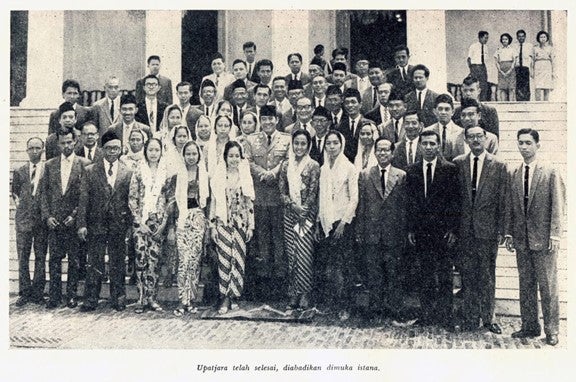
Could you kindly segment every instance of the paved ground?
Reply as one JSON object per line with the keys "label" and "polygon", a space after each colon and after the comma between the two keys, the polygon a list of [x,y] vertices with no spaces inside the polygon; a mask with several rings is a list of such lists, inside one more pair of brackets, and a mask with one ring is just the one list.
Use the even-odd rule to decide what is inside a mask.
{"label": "paved ground", "polygon": [[[484,331],[472,333],[450,333],[442,329],[433,327],[396,327],[388,320],[370,320],[353,318],[342,324],[335,315],[317,316],[311,321],[303,323],[232,320],[199,319],[197,315],[187,315],[183,317],[176,317],[172,314],[173,304],[167,306],[165,312],[147,312],[139,316],[133,312],[133,305],[123,312],[112,311],[104,301],[96,312],[82,313],[75,309],[61,308],[49,311],[41,306],[29,304],[24,307],[15,307],[16,298],[11,296],[9,316],[11,348],[106,349],[111,348],[132,349],[136,348],[163,349],[293,349],[298,348],[337,349],[527,349],[550,348],[544,341],[544,337],[528,340],[511,339],[510,334],[520,328],[520,320],[516,317],[498,317],[505,334],[497,335]],[[567,348],[567,322],[562,319],[560,327],[560,342],[556,348]],[[250,304],[241,304],[250,308]]]}

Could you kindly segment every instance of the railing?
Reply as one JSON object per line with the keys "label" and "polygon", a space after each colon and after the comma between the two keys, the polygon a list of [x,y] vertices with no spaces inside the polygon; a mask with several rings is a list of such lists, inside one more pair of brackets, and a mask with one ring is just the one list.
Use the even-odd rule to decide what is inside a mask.
{"label": "railing", "polygon": [[[449,93],[453,96],[456,101],[460,102],[461,100],[461,84],[447,83],[447,89]],[[498,101],[497,96],[497,84],[492,83],[488,81],[489,91],[488,97],[489,101]]]}
{"label": "railing", "polygon": [[[101,90],[83,90],[81,96],[81,104],[85,106],[91,106],[97,101],[101,99],[105,96],[105,91]],[[135,90],[129,90],[125,89],[120,91],[120,96],[128,94],[135,95]]]}

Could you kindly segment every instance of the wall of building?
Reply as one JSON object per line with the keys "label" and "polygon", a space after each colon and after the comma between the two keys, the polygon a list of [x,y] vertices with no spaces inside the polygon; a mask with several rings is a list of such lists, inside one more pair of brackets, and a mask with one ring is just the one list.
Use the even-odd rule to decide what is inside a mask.
{"label": "wall of building", "polygon": [[[120,10],[116,11],[64,11],[64,77],[79,80],[82,90],[102,90],[105,79],[108,75],[115,74],[120,80],[120,88],[125,89],[134,89],[136,80],[145,74],[146,66],[145,48],[146,44],[146,11],[135,11]],[[89,49],[84,48],[89,45]]]}

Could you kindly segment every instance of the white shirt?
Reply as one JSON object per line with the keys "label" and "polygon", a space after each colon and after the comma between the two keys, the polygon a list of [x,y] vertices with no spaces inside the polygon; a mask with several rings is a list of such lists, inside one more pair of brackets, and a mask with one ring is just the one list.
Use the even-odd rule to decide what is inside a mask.
{"label": "white shirt", "polygon": [[109,174],[110,164],[106,159],[103,160],[104,164],[104,169],[108,183],[113,189],[118,171],[118,160],[114,161],[112,164],[112,173],[111,177]]}
{"label": "white shirt", "polygon": [[380,114],[382,121],[383,124],[387,123],[390,119],[390,114],[387,107],[380,104],[379,111],[380,109]]}
{"label": "white shirt", "polygon": [[277,111],[283,114],[290,110],[291,106],[287,97],[286,97],[281,101],[279,103],[279,101],[275,99],[273,104],[276,106]]}
{"label": "white shirt", "polygon": [[431,167],[432,173],[432,180],[433,182],[435,172],[435,168],[437,163],[437,156],[433,161],[429,162],[425,160],[423,160],[423,164],[424,184],[424,194],[427,195],[427,190],[428,188],[426,176],[428,164],[431,163],[432,165],[432,169]]}
{"label": "white shirt", "polygon": [[409,65],[407,65],[403,67],[397,65],[396,67],[400,72],[401,78],[404,80],[406,80],[406,77],[409,76],[408,68],[406,67]]}
{"label": "white shirt", "polygon": [[75,155],[73,152],[70,156],[66,157],[62,154],[61,155],[61,166],[60,170],[61,180],[62,194],[64,195],[66,191],[71,171]]}
{"label": "white shirt", "polygon": [[[474,43],[469,47],[468,56],[471,62],[471,64],[480,65],[482,64],[482,45],[479,41]],[[485,65],[488,57],[486,44],[484,47],[484,63]]]}
{"label": "white shirt", "polygon": [[317,98],[315,95],[314,97],[314,105],[316,105],[316,107],[321,106],[325,107],[325,96],[322,98]]}
{"label": "white shirt", "polygon": [[421,94],[420,109],[424,108],[423,107],[423,103],[424,103],[427,92],[427,88],[425,88],[421,90],[415,89],[416,95],[416,99],[417,101],[419,97],[418,96],[420,92]]}
{"label": "white shirt", "polygon": [[[158,116],[157,111],[157,105],[156,98],[150,100],[147,96],[145,99],[146,107],[148,115],[149,125],[151,131],[156,131],[156,122],[158,118],[162,118],[162,116]],[[152,115],[152,118],[149,117]]]}
{"label": "white shirt", "polygon": [[358,90],[362,95],[371,85],[368,75],[364,77],[358,77],[357,82]]}
{"label": "white shirt", "polygon": [[[96,146],[95,146],[91,148],[85,146],[83,147],[84,151],[84,157],[88,159],[92,158],[91,159],[93,162],[94,160],[95,153],[96,149]],[[91,156],[89,155],[90,153],[91,155]]]}
{"label": "white shirt", "polygon": [[185,124],[186,122],[186,117],[190,108],[191,104],[189,102],[186,107],[181,107],[182,109],[182,119]]}
{"label": "white shirt", "polygon": [[44,162],[40,161],[35,165],[32,162],[29,162],[29,171],[30,177],[32,174],[35,166],[36,166],[35,174],[33,179],[31,179],[31,181],[33,188],[32,192],[32,196],[35,196],[38,188],[39,181],[43,172]]}
{"label": "white shirt", "polygon": [[[410,163],[409,157],[410,151],[410,147],[412,144],[412,163],[416,163],[416,154],[418,146],[419,141],[419,137],[416,137],[415,139],[411,141],[407,138],[406,139],[406,149],[407,163]],[[401,126],[400,123],[399,126]]]}
{"label": "white shirt", "polygon": [[[533,53],[533,47],[532,45],[525,42],[522,45],[522,67],[530,67],[531,62]],[[517,65],[520,66],[520,45],[521,44],[517,43],[513,45],[514,49],[515,47],[516,53],[517,58],[518,56]]]}
{"label": "white shirt", "polygon": [[[483,166],[484,161],[486,156],[486,151],[484,150],[478,157],[477,175],[476,184],[476,189],[478,189],[479,182]],[[473,175],[474,159],[476,156],[472,154],[470,154],[470,172],[471,180],[473,179]]]}
{"label": "white shirt", "polygon": [[536,165],[536,161],[534,161],[527,165],[524,161],[522,164],[522,190],[524,190],[524,182],[526,170],[526,166],[530,167],[529,168],[528,181],[528,194],[530,194],[531,186],[532,181]]}
{"label": "white shirt", "polygon": [[332,118],[333,120],[335,116],[336,118],[336,123],[339,124],[340,124],[343,113],[343,111],[341,108],[340,110],[337,114],[333,114],[332,112]]}
{"label": "white shirt", "polygon": [[135,123],[135,121],[134,121],[129,125],[127,125],[124,121],[123,124],[122,143],[123,148],[127,148],[129,143],[129,137],[131,132],[134,127]]}
{"label": "white shirt", "polygon": [[292,81],[293,80],[300,80],[301,78],[301,71],[300,71],[296,74],[292,73],[292,72],[290,73]]}

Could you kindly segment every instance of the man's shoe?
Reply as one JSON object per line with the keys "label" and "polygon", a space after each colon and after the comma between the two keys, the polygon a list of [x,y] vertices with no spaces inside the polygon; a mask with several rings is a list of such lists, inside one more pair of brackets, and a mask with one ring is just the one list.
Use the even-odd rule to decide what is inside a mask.
{"label": "man's shoe", "polygon": [[532,338],[539,337],[541,334],[540,330],[520,330],[513,333],[512,333],[511,337],[514,338]]}
{"label": "man's shoe", "polygon": [[66,305],[68,308],[73,309],[77,307],[78,305],[76,298],[75,299],[74,297],[69,299]]}
{"label": "man's shoe", "polygon": [[546,335],[546,343],[549,345],[554,346],[558,344],[558,337],[556,334]]}
{"label": "man's shoe", "polygon": [[500,326],[496,323],[486,323],[485,325],[484,323],[484,328],[488,329],[491,332],[495,334],[502,334],[502,330]]}
{"label": "man's shoe", "polygon": [[113,309],[114,309],[119,312],[124,311],[126,307],[126,302],[124,297],[120,297],[115,304],[112,305]]}
{"label": "man's shoe", "polygon": [[80,306],[80,311],[83,312],[89,312],[94,311],[96,310],[96,306],[93,305],[88,303],[85,303]]}
{"label": "man's shoe", "polygon": [[41,295],[37,296],[35,296],[30,298],[29,301],[36,304],[45,304],[45,301],[43,296]]}
{"label": "man's shoe", "polygon": [[58,308],[59,304],[59,302],[52,300],[48,300],[48,302],[46,304],[46,308],[49,309],[54,309]]}
{"label": "man's shoe", "polygon": [[31,300],[28,297],[24,296],[20,296],[17,300],[15,304],[17,307],[21,307],[27,304]]}

